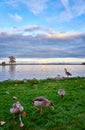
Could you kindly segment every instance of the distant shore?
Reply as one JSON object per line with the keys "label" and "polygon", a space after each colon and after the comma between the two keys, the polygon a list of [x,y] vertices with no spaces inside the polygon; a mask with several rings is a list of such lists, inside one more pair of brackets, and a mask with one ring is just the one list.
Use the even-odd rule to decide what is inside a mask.
{"label": "distant shore", "polygon": [[0,62],[0,66],[4,66],[13,65],[83,65],[85,64],[77,63],[22,63],[10,64],[1,64]]}

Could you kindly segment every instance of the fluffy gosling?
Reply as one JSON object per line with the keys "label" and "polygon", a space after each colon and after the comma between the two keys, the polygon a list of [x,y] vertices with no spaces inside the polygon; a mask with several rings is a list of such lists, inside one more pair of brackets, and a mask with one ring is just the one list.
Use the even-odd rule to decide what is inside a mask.
{"label": "fluffy gosling", "polygon": [[60,89],[59,88],[58,93],[61,97],[64,97],[65,93],[66,92],[62,89]]}
{"label": "fluffy gosling", "polygon": [[20,123],[20,127],[23,127],[24,125],[23,121],[22,123],[21,115],[24,109],[22,105],[17,101],[18,102],[14,103],[10,109],[10,111],[13,115],[14,121],[15,121],[16,114],[17,115],[19,116]]}

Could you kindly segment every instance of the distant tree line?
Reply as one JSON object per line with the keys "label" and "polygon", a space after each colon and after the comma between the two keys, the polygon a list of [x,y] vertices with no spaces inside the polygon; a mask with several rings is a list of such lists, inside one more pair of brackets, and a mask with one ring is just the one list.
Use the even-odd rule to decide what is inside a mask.
{"label": "distant tree line", "polygon": [[85,62],[83,62],[82,65],[85,65]]}
{"label": "distant tree line", "polygon": [[[9,64],[12,64],[16,62],[16,58],[13,56],[9,56]],[[6,62],[4,61],[3,60],[1,64],[3,65],[6,65]]]}
{"label": "distant tree line", "polygon": [[14,56],[9,56],[9,63],[12,64],[16,62],[16,60]]}

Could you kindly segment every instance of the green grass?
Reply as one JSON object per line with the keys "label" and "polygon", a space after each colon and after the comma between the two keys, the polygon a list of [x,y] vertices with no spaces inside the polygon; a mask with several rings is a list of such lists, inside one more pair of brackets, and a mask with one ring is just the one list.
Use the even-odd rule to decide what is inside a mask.
{"label": "green grass", "polygon": [[[33,79],[34,80],[29,80],[25,83],[24,81],[15,82],[17,81],[8,81],[0,82],[0,121],[2,120],[6,121],[6,124],[2,126],[0,126],[0,130],[84,130],[85,128],[85,78],[71,78],[67,79],[59,79],[61,80],[53,79],[39,80]],[[16,102],[16,100],[13,100],[12,96],[16,96],[20,102],[24,107],[24,111],[28,114],[27,115],[26,117],[22,117],[22,119],[25,125],[23,128],[20,128],[19,123],[18,116],[17,119],[17,124],[14,124],[12,114],[10,113],[10,109],[12,105],[12,104]],[[31,102],[36,96],[44,96],[55,103],[55,108],[53,112],[51,108],[44,108],[43,110],[43,114],[39,114],[35,108],[33,106]],[[63,99],[59,96],[57,92],[59,89],[63,89],[67,92],[66,93]],[[9,93],[9,94],[7,93],[8,91]]]}

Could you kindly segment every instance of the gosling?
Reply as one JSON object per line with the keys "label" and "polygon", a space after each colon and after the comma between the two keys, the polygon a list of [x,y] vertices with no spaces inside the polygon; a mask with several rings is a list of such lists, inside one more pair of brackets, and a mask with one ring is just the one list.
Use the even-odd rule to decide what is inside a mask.
{"label": "gosling", "polygon": [[10,109],[10,113],[13,114],[14,122],[15,120],[16,115],[20,116],[19,117],[20,125],[20,127],[22,127],[24,126],[24,122],[23,124],[21,116],[24,109],[22,105],[17,101],[18,102],[14,103]]}
{"label": "gosling", "polygon": [[61,89],[60,90],[59,88],[58,93],[61,97],[64,97],[65,93],[65,90]]}

